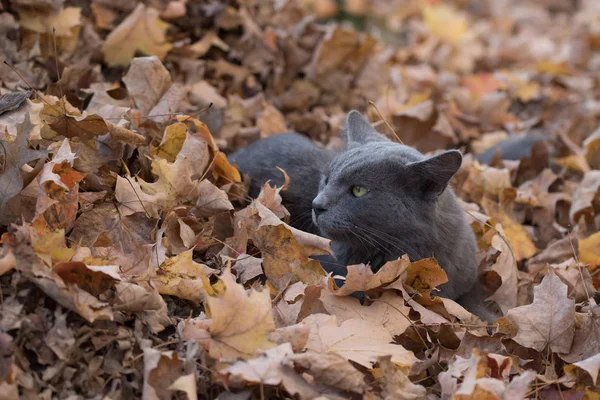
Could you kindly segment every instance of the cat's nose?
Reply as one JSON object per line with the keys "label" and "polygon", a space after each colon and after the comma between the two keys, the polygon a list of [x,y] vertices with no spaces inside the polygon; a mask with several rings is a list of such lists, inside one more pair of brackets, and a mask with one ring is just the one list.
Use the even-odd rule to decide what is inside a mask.
{"label": "cat's nose", "polygon": [[317,217],[321,214],[326,211],[326,209],[324,205],[320,203],[316,198],[312,203],[313,210],[315,214],[316,218]]}

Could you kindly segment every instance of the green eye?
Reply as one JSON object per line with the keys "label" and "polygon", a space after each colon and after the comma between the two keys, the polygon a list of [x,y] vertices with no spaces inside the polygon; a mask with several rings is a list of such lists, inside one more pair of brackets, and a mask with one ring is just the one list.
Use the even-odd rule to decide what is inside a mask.
{"label": "green eye", "polygon": [[367,188],[359,186],[353,186],[351,187],[352,193],[353,195],[358,198],[363,196],[367,194],[370,191]]}

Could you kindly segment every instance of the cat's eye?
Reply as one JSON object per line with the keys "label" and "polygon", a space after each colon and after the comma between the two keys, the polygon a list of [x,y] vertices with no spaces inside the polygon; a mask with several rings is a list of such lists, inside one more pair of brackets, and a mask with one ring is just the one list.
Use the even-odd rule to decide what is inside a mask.
{"label": "cat's eye", "polygon": [[355,185],[351,187],[352,194],[356,197],[358,198],[363,196],[367,194],[370,191],[367,188],[360,186]]}

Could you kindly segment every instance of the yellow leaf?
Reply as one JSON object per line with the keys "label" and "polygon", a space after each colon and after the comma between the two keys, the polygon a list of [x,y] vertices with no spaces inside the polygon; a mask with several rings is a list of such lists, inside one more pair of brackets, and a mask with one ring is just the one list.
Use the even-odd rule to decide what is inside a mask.
{"label": "yellow leaf", "polygon": [[568,64],[565,62],[557,63],[547,60],[542,60],[537,62],[536,69],[541,73],[546,73],[554,76],[568,74],[569,70]]}
{"label": "yellow leaf", "polygon": [[516,90],[515,94],[519,100],[526,103],[538,97],[540,93],[540,86],[536,81],[523,84]]}
{"label": "yellow leaf", "polygon": [[584,239],[579,239],[578,243],[579,257],[580,261],[585,264],[589,264],[591,268],[597,268],[600,264],[600,232],[597,232]]}
{"label": "yellow leaf", "polygon": [[422,293],[430,293],[432,289],[449,281],[446,273],[438,264],[434,257],[431,258],[423,259],[410,264],[407,271],[407,275],[406,284]]}
{"label": "yellow leaf", "polygon": [[187,128],[185,124],[181,123],[175,123],[167,127],[161,143],[158,148],[153,151],[152,154],[165,159],[170,162],[174,162],[177,155],[183,146],[187,136]]}
{"label": "yellow leaf", "polygon": [[248,295],[243,286],[237,283],[229,268],[226,268],[221,277],[225,290],[221,296],[209,296],[207,300],[207,310],[212,318],[210,329],[211,338],[209,348],[210,357],[217,358],[225,357],[230,358],[241,357],[246,359],[253,358],[258,350],[266,350],[276,346],[267,339],[267,334],[275,330],[275,325],[271,303],[271,299],[268,289],[258,292],[252,289]]}
{"label": "yellow leaf", "polygon": [[52,231],[31,228],[30,232],[32,244],[34,252],[49,265],[52,265],[52,262],[56,263],[69,261],[75,253],[75,249],[67,248],[65,242],[65,233],[64,229],[60,229]]}
{"label": "yellow leaf", "polygon": [[22,28],[38,33],[47,34],[52,34],[54,28],[57,37],[65,36],[69,37],[74,35],[73,28],[81,25],[81,9],[76,7],[66,7],[55,13],[50,14],[37,12],[32,10],[19,10],[20,21],[19,22]]}
{"label": "yellow leaf", "polygon": [[517,262],[533,256],[537,251],[535,245],[524,227],[516,221],[502,208],[496,203],[484,198],[482,202],[482,205],[488,215],[500,222],[504,231],[504,235],[510,244],[515,258]]}
{"label": "yellow leaf", "polygon": [[174,257],[168,259],[161,264],[157,272],[157,277],[154,281],[160,294],[171,295],[184,299],[192,301],[198,304],[205,299],[206,295],[205,287],[210,287],[210,283],[206,275],[211,270],[207,267],[193,261],[192,256],[193,250],[188,250]]}
{"label": "yellow leaf", "polygon": [[468,30],[468,22],[465,16],[456,11],[453,7],[445,4],[433,5],[425,5],[422,10],[424,21],[432,35],[449,44],[454,45],[458,44]]}
{"label": "yellow leaf", "polygon": [[576,154],[572,154],[565,157],[557,158],[553,158],[552,161],[558,165],[572,170],[585,173],[591,169],[585,157],[581,155]]}
{"label": "yellow leaf", "polygon": [[173,46],[166,41],[166,34],[169,24],[159,19],[157,10],[146,6],[141,2],[128,17],[114,30],[107,37],[102,49],[106,63],[111,66],[121,65],[126,67],[137,51],[147,55],[154,55],[162,60]]}

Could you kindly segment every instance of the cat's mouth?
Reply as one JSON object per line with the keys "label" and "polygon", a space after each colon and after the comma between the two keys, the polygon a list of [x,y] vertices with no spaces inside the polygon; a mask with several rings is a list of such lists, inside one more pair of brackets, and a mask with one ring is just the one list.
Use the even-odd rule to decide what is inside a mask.
{"label": "cat's mouth", "polygon": [[331,221],[327,214],[322,214],[318,215],[313,211],[312,216],[313,222],[319,230],[321,236],[334,240],[346,240],[348,237],[348,229],[341,225],[335,221]]}

